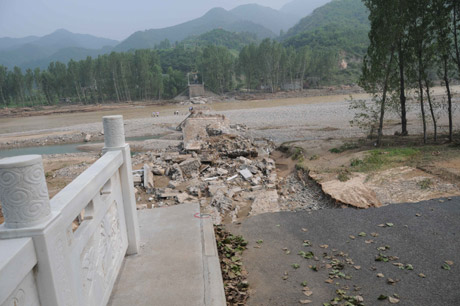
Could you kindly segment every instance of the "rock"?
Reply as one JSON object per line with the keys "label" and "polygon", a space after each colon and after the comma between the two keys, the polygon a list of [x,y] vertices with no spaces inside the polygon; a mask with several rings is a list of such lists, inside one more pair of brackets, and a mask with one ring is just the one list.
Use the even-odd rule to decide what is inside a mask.
{"label": "rock", "polygon": [[133,178],[134,185],[140,185],[142,182],[142,176],[139,174],[135,174],[134,173]]}
{"label": "rock", "polygon": [[239,172],[244,179],[248,181],[252,178],[253,174],[246,168],[247,169],[240,170]]}
{"label": "rock", "polygon": [[262,180],[261,177],[254,177],[253,179],[252,177],[251,184],[251,185],[255,186],[260,185]]}
{"label": "rock", "polygon": [[90,134],[86,134],[84,138],[84,142],[90,142],[91,138],[91,135]]}
{"label": "rock", "polygon": [[180,193],[176,194],[175,198],[177,202],[177,203],[181,204],[185,202],[189,197],[189,195],[185,193]]}
{"label": "rock", "polygon": [[176,189],[181,183],[182,182],[175,181],[171,181],[169,182],[167,187],[172,189]]}
{"label": "rock", "polygon": [[201,164],[200,160],[197,158],[190,158],[179,164],[181,165],[179,165],[182,170],[182,173],[187,177],[189,177],[198,176]]}
{"label": "rock", "polygon": [[224,169],[220,168],[218,168],[216,172],[217,172],[218,175],[223,176],[228,174],[228,171]]}
{"label": "rock", "polygon": [[179,163],[179,164],[188,159],[192,158],[192,155],[190,154],[186,154],[184,155],[177,155],[176,157],[176,155],[172,157],[172,161],[175,163]]}
{"label": "rock", "polygon": [[208,188],[208,192],[211,197],[215,196],[219,191],[224,191],[222,192],[226,193],[228,192],[228,188],[224,185],[220,184],[215,184],[217,185],[210,185]]}
{"label": "rock", "polygon": [[231,198],[226,197],[223,191],[219,190],[213,197],[211,201],[211,206],[216,207],[219,212],[223,213],[232,209],[233,202]]}
{"label": "rock", "polygon": [[154,175],[161,176],[165,175],[165,169],[157,167],[156,167],[152,169],[152,172]]}
{"label": "rock", "polygon": [[201,196],[201,192],[200,188],[199,188],[195,186],[190,186],[187,190],[190,195],[200,198]]}
{"label": "rock", "polygon": [[177,164],[172,164],[174,165],[169,168],[169,174],[173,181],[174,180],[183,181],[184,179],[184,175],[181,167]]}

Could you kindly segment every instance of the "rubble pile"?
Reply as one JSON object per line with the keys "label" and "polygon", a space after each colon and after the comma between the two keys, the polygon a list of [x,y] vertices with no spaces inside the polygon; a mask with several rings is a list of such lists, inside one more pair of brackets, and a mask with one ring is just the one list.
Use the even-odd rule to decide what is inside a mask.
{"label": "rubble pile", "polygon": [[[138,197],[138,204],[144,200],[149,204],[143,204],[139,208],[148,208],[190,203],[201,203],[201,214],[211,216],[215,224],[220,224],[224,222],[234,222],[246,217],[263,213],[295,209],[294,205],[286,205],[287,197],[283,192],[281,200],[278,190],[285,192],[285,187],[280,187],[275,162],[270,156],[270,152],[274,150],[274,145],[269,141],[254,141],[249,137],[245,135],[246,127],[239,125],[230,125],[225,117],[217,115],[206,115],[202,113],[193,113],[181,126],[183,134],[183,146],[155,152],[151,151],[134,157],[134,166],[141,169],[134,171],[134,182],[139,192]],[[145,191],[144,199],[141,195]]]}

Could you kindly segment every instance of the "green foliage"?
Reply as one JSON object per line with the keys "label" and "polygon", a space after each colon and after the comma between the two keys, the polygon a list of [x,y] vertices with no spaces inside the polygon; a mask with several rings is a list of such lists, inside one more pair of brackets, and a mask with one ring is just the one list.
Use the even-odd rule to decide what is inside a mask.
{"label": "green foliage", "polygon": [[418,182],[418,187],[419,185],[420,189],[424,190],[429,189],[432,185],[433,183],[431,179],[427,178],[425,179],[421,180],[423,181]]}
{"label": "green foliage", "polygon": [[406,148],[393,148],[385,150],[379,149],[369,151],[365,158],[362,160],[358,160],[356,159],[351,161],[351,166],[353,171],[362,172],[367,172],[376,171],[381,169],[385,167],[390,167],[396,165],[394,164],[402,163],[415,158],[420,154],[420,150],[408,147]]}
{"label": "green foliage", "polygon": [[346,143],[344,144],[338,148],[333,148],[329,150],[329,152],[337,154],[342,153],[348,150],[352,150],[357,148],[359,147],[355,144],[351,143]]}
{"label": "green foliage", "polygon": [[258,42],[257,36],[253,33],[247,32],[240,32],[236,33],[227,31],[222,29],[215,29],[211,31],[198,36],[193,36],[186,39],[181,42],[184,46],[206,47],[210,45],[226,47],[228,49],[232,49],[240,51],[244,46]]}

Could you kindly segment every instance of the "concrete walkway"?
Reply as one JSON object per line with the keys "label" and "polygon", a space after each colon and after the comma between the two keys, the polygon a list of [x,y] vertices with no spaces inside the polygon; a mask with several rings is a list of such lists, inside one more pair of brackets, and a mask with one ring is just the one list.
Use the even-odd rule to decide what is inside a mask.
{"label": "concrete walkway", "polygon": [[225,305],[225,298],[221,273],[212,223],[209,219],[200,219],[200,209],[198,204],[185,204],[172,207],[139,211],[139,217],[141,237],[141,251],[139,255],[126,257],[121,271],[108,305],[116,306],[137,305],[160,305],[164,306],[185,305],[208,305],[216,306]]}

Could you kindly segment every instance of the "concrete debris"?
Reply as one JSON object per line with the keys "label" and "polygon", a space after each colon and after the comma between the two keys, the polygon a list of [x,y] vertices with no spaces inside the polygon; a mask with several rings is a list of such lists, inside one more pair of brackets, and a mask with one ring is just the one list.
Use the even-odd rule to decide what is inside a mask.
{"label": "concrete debris", "polygon": [[224,213],[229,211],[232,209],[233,203],[232,199],[228,198],[224,193],[222,190],[218,190],[216,194],[213,197],[211,201],[211,206],[216,207],[217,209],[220,213]]}
{"label": "concrete debris", "polygon": [[250,171],[246,168],[240,171],[239,172],[244,179],[248,181],[252,178],[253,175],[251,171]]}
{"label": "concrete debris", "polygon": [[145,164],[144,163],[143,172],[143,183],[147,193],[149,194],[153,193],[154,185],[154,183],[153,174],[149,165]]}
{"label": "concrete debris", "polygon": [[165,149],[138,154],[133,157],[134,164],[143,165],[142,170],[133,171],[136,186],[143,185],[139,190],[139,195],[143,192],[152,192],[152,200],[140,197],[144,203],[148,202],[151,207],[159,207],[196,202],[200,203],[201,213],[211,215],[213,222],[218,224],[223,221],[237,221],[242,218],[267,212],[276,212],[282,210],[287,206],[280,206],[290,194],[278,196],[278,191],[288,192],[288,189],[280,189],[275,162],[269,155],[275,146],[269,141],[260,140],[255,141],[245,133],[246,127],[238,125],[230,125],[225,117],[217,115],[206,115],[202,113],[192,113],[188,119],[181,125],[183,134],[183,146],[175,149]]}
{"label": "concrete debris", "polygon": [[181,165],[179,165],[182,170],[183,175],[184,175],[189,178],[198,176],[201,164],[200,160],[197,158],[190,158],[179,164]]}

